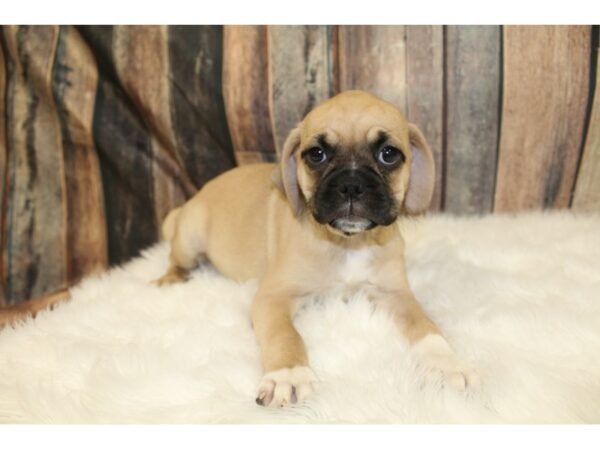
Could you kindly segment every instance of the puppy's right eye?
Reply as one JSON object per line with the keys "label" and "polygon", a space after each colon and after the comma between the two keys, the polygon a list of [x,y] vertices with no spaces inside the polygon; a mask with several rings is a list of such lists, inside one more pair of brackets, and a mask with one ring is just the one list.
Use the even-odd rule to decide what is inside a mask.
{"label": "puppy's right eye", "polygon": [[305,154],[305,156],[310,163],[315,166],[323,163],[327,160],[327,156],[326,152],[322,149],[318,147],[315,147],[308,150]]}

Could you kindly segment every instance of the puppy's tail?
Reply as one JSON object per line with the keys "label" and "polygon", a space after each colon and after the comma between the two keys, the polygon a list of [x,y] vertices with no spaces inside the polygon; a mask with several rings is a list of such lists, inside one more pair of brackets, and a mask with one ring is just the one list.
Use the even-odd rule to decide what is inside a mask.
{"label": "puppy's tail", "polygon": [[163,222],[161,229],[162,239],[169,241],[173,239],[179,216],[182,208],[178,207],[169,212]]}

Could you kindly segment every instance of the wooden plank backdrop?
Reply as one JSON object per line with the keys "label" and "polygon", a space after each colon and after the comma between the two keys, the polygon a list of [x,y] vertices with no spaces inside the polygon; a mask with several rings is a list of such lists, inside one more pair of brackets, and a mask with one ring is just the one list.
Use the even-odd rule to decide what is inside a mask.
{"label": "wooden plank backdrop", "polygon": [[269,72],[268,82],[269,92],[269,108],[277,152],[280,152],[288,134],[316,104],[330,97],[334,93],[333,76],[333,62],[328,55],[331,44],[331,27],[323,26],[268,26]]}
{"label": "wooden plank backdrop", "polygon": [[267,26],[226,26],[224,31],[223,46],[223,92],[227,118],[237,162],[241,164],[274,160],[276,152],[269,104]]}
{"label": "wooden plank backdrop", "polygon": [[409,120],[419,125],[432,150],[436,167],[435,187],[430,210],[439,211],[442,206],[444,155],[443,149],[444,137],[444,31],[442,26],[408,26],[406,32],[407,43],[406,50],[406,113]]}
{"label": "wooden plank backdrop", "polygon": [[5,291],[8,301],[36,296],[62,285],[67,282],[66,251],[67,224],[66,219],[66,191],[62,141],[56,106],[52,92],[53,65],[56,54],[59,32],[59,26],[27,27],[6,26],[3,30],[6,53],[7,76],[6,97],[6,139],[9,153],[7,164],[7,185],[4,211],[5,221],[3,248]]}
{"label": "wooden plank backdrop", "polygon": [[469,27],[449,26],[447,30],[446,45],[446,157],[445,210],[452,213],[486,213],[492,210],[494,193],[499,120],[500,78],[500,46],[501,32],[499,26],[473,26]]}
{"label": "wooden plank backdrop", "polygon": [[[4,46],[0,44],[0,209],[0,249],[4,249],[4,220],[1,219],[3,215],[4,207],[4,198],[7,173],[7,158],[6,133],[6,113],[5,109],[6,99],[6,67],[4,55]],[[6,305],[6,296],[5,287],[6,283],[4,265],[4,251],[0,258],[0,281],[2,284],[0,291],[0,306]]]}
{"label": "wooden plank backdrop", "polygon": [[[592,110],[589,122],[589,126],[575,191],[572,208],[578,211],[600,211],[600,82],[600,65],[598,65],[596,60],[596,79],[595,91]],[[596,48],[596,59],[600,50]]]}
{"label": "wooden plank backdrop", "polygon": [[108,259],[104,204],[99,163],[93,140],[92,129],[95,93],[97,88],[98,74],[94,57],[76,29],[67,27],[60,29],[54,66],[53,83],[53,91],[60,124],[65,172],[67,229],[66,238],[66,267],[67,283],[72,283],[91,273],[97,272],[108,267]]}
{"label": "wooden plank backdrop", "polygon": [[217,174],[236,166],[235,158],[226,116],[222,90],[223,52],[223,27],[217,26],[194,27],[190,26],[169,26],[168,31],[169,64],[170,70],[170,107],[172,124],[176,140],[175,148],[184,164],[185,171],[191,180],[186,183],[185,193],[188,197],[190,189],[201,186]]}
{"label": "wooden plank backdrop", "polygon": [[468,214],[571,207],[579,211],[600,211],[600,100],[597,63],[598,26],[320,26],[4,26],[0,33],[0,280],[0,304],[10,304],[66,288],[82,277],[131,258],[158,239],[160,223],[169,209],[182,203],[211,178],[238,164],[275,160],[290,130],[319,102],[345,89],[366,89],[395,104],[422,129],[433,150],[437,171],[432,211]]}
{"label": "wooden plank backdrop", "polygon": [[588,98],[591,32],[590,26],[506,26],[504,30],[504,75],[502,119],[495,204],[495,211],[516,211],[529,208],[552,207],[568,208],[573,190],[581,145]]}
{"label": "wooden plank backdrop", "polygon": [[340,26],[338,30],[339,34],[338,41],[339,85],[341,91],[352,89],[359,89],[366,90],[384,98],[394,104],[403,111],[407,111],[406,88],[406,26]]}

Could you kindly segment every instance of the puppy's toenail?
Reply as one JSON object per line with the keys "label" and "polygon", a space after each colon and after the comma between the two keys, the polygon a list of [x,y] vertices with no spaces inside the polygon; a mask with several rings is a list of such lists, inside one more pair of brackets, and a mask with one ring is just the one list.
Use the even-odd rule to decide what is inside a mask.
{"label": "puppy's toenail", "polygon": [[292,404],[296,404],[297,402],[296,386],[292,386],[291,401]]}

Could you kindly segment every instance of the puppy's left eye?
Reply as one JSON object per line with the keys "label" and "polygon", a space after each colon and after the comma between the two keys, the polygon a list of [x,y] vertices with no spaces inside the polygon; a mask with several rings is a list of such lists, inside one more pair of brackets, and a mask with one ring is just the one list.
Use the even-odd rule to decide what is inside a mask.
{"label": "puppy's left eye", "polygon": [[327,153],[322,149],[318,147],[314,147],[307,151],[305,154],[306,157],[312,165],[319,165],[327,160]]}
{"label": "puppy's left eye", "polygon": [[382,164],[388,166],[394,165],[400,162],[404,162],[404,156],[402,152],[396,148],[391,146],[384,146],[379,152],[377,156],[378,161]]}

